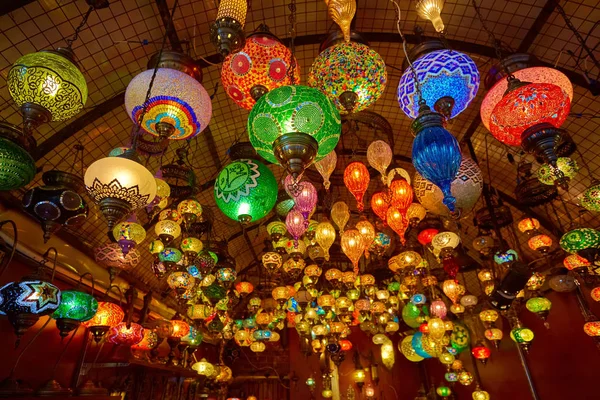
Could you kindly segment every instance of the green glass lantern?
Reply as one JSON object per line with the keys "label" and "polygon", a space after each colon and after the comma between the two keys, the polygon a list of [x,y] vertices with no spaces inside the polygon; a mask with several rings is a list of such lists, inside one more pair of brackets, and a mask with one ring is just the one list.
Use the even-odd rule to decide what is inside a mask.
{"label": "green glass lantern", "polygon": [[596,183],[591,186],[587,189],[585,191],[581,196],[580,200],[582,206],[586,209],[590,211],[600,211],[600,184]]}
{"label": "green glass lantern", "polygon": [[308,79],[308,85],[322,90],[335,104],[338,110],[342,113],[357,112],[363,110],[373,104],[384,92],[387,81],[387,74],[384,61],[380,55],[363,43],[342,41],[322,51],[313,63]]}
{"label": "green glass lantern", "polygon": [[[537,171],[538,180],[545,185],[554,185],[557,180],[566,179],[564,178],[571,179],[576,176],[576,175],[579,170],[576,161],[568,157],[559,157],[557,161],[557,167],[553,168],[548,164],[543,164]],[[559,176],[561,172],[563,176]]]}
{"label": "green glass lantern", "polygon": [[526,303],[526,307],[529,311],[538,315],[543,321],[546,318],[552,306],[552,302],[548,299],[544,297],[533,297],[528,299]]}
{"label": "green glass lantern", "polygon": [[268,161],[284,166],[295,178],[314,161],[318,161],[330,153],[337,145],[341,132],[341,120],[339,112],[331,100],[318,89],[297,85],[281,86],[269,92],[260,98],[251,111],[248,120],[248,129],[250,141],[258,154]]}
{"label": "green glass lantern", "polygon": [[446,398],[451,395],[451,390],[449,387],[445,386],[441,386],[437,387],[436,391],[438,395],[444,398]]}
{"label": "green glass lantern", "polygon": [[222,212],[231,219],[245,223],[258,221],[265,216],[274,207],[278,192],[277,181],[271,170],[259,161],[248,159],[240,159],[226,166],[217,177],[214,187],[214,195],[217,205]]}
{"label": "green glass lantern", "polygon": [[60,48],[56,50],[42,51],[25,55],[19,58],[8,72],[7,82],[10,94],[16,104],[20,108],[25,120],[26,125],[35,126],[41,123],[53,121],[63,121],[71,118],[80,112],[84,106],[88,95],[87,86],[83,75],[76,65],[71,49]]}
{"label": "green glass lantern", "polygon": [[518,327],[511,330],[510,335],[511,339],[515,342],[521,344],[527,343],[531,342],[534,338],[534,332],[527,328]]}
{"label": "green glass lantern", "polygon": [[569,253],[575,254],[579,251],[599,246],[600,244],[600,232],[594,229],[588,228],[578,228],[580,229],[575,229],[568,232],[563,235],[560,240],[560,245],[563,250]]}
{"label": "green glass lantern", "polygon": [[73,290],[71,291],[63,291],[60,305],[52,315],[52,318],[56,320],[56,325],[59,331],[61,337],[67,336],[69,332],[78,327],[81,322],[87,321],[93,318],[98,308],[98,301],[92,296],[83,292]]}
{"label": "green glass lantern", "polygon": [[12,141],[0,136],[0,190],[14,190],[22,187],[28,184],[34,178],[36,170],[35,162],[26,150]]}

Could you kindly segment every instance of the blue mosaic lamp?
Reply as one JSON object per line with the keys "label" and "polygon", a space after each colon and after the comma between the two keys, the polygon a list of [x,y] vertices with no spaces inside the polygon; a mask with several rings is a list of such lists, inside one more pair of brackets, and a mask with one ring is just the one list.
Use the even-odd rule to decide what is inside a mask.
{"label": "blue mosaic lamp", "polygon": [[451,212],[455,211],[456,198],[451,194],[451,184],[458,172],[462,159],[460,148],[458,142],[454,136],[443,127],[443,116],[439,113],[434,112],[422,101],[418,116],[411,127],[415,136],[412,148],[412,158],[413,164],[418,173],[438,186],[444,195],[443,202]]}
{"label": "blue mosaic lamp", "polygon": [[[442,114],[449,119],[453,118],[467,108],[477,94],[480,82],[480,76],[475,62],[465,54],[452,50],[443,49],[430,52],[418,58],[412,63],[421,87],[422,97],[426,104]],[[401,78],[399,84],[397,94],[400,107],[410,118],[416,118],[419,113],[419,101],[414,73],[411,69],[407,68]]]}

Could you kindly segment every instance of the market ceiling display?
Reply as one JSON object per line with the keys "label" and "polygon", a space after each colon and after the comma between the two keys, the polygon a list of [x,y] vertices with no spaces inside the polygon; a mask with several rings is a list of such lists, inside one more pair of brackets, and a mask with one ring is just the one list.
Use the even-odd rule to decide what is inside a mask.
{"label": "market ceiling display", "polygon": [[[170,321],[132,322],[132,314],[105,298],[89,296],[81,288],[62,292],[41,273],[0,288],[0,314],[7,315],[19,337],[42,315],[52,314],[64,337],[83,322],[97,340],[131,347],[138,355],[150,351],[166,338],[172,349],[167,364],[178,363],[176,349],[197,348],[200,341],[233,342],[254,352],[267,351],[283,329],[296,328],[304,352],[322,354],[338,366],[353,346],[347,338],[352,329],[364,331],[380,349],[384,366],[390,369],[398,356],[414,362],[436,357],[448,370],[436,393],[446,399],[455,383],[472,386],[474,400],[491,398],[457,358],[464,350],[485,364],[504,339],[499,320],[510,324],[510,339],[526,352],[535,335],[518,316],[529,311],[546,320],[553,304],[544,295],[548,289],[577,292],[587,324],[581,329],[599,341],[600,321],[587,308],[581,285],[595,286],[600,279],[600,176],[599,118],[600,66],[596,55],[600,36],[598,6],[591,1],[537,2],[314,0],[122,1],[76,0],[53,5],[34,1],[0,17],[5,34],[1,34],[0,186],[7,202],[17,199],[24,212],[40,224],[38,241],[59,237],[93,257],[98,264],[142,290],[163,294],[177,314]],[[192,363],[195,371],[221,383],[231,378],[231,371],[204,360]],[[330,397],[332,375],[325,373],[319,387],[324,398]],[[358,385],[365,381],[364,372],[353,377]],[[600,301],[599,287],[591,295]],[[397,348],[391,341],[400,334]]]}

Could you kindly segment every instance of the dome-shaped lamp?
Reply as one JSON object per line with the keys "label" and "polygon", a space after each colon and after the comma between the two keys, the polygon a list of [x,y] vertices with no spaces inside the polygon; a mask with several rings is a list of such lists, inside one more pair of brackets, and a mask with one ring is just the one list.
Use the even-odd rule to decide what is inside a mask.
{"label": "dome-shaped lamp", "polygon": [[88,167],[84,176],[84,181],[89,195],[99,206],[101,211],[107,220],[109,231],[113,229],[116,223],[133,211],[149,204],[156,197],[156,182],[153,175],[141,163],[133,150],[128,150],[118,157],[107,157],[97,160]]}
{"label": "dome-shaped lamp", "polygon": [[18,343],[22,335],[32,326],[37,322],[40,316],[52,314],[59,306],[61,301],[61,291],[54,285],[48,282],[41,280],[37,277],[23,278],[21,281],[11,282],[0,288],[0,315],[6,315],[14,328]]}
{"label": "dome-shaped lamp", "polygon": [[110,328],[117,325],[123,320],[125,313],[119,305],[113,303],[100,301],[98,304],[97,310],[95,314],[90,320],[83,322],[83,326],[87,327],[92,334],[95,342],[99,343],[103,336],[108,332]]}
{"label": "dome-shaped lamp", "polygon": [[33,216],[41,223],[43,232],[44,242],[48,241],[51,235],[63,226],[72,227],[78,226],[84,222],[88,214],[88,208],[84,200],[81,195],[84,189],[84,183],[82,178],[74,174],[58,170],[51,170],[43,173],[42,178],[44,185],[35,187],[26,192],[22,200],[22,204],[26,212]]}
{"label": "dome-shaped lamp", "polygon": [[107,341],[116,345],[121,345],[125,346],[130,347],[137,344],[141,342],[144,337],[144,328],[140,325],[136,323],[132,322],[128,325],[126,322],[122,322],[112,327],[111,327],[107,335]]}
{"label": "dome-shaped lamp", "polygon": [[341,120],[340,115],[332,102],[321,92],[317,89],[296,85],[280,87],[269,92],[258,100],[250,113],[248,120],[248,129],[250,141],[260,156],[266,160],[284,166],[295,178],[307,168],[313,161],[322,159],[334,149],[338,142],[341,131]]}
{"label": "dome-shaped lamp", "polygon": [[277,200],[278,189],[275,177],[268,167],[256,160],[242,159],[229,164],[219,173],[214,186],[214,196],[218,207],[228,217],[243,224],[257,221],[265,216],[274,206]]}
{"label": "dome-shaped lamp", "polygon": [[506,144],[514,146],[522,145],[524,151],[533,152],[550,164],[555,167],[557,158],[554,149],[562,132],[558,129],[564,122],[569,114],[571,103],[568,95],[557,85],[545,83],[536,83],[522,82],[513,76],[508,79],[508,88],[502,99],[495,106],[490,116],[490,131],[497,139]]}
{"label": "dome-shaped lamp", "polygon": [[202,216],[203,210],[201,204],[197,200],[193,198],[189,198],[182,201],[177,205],[177,210],[181,216],[186,227],[190,228],[192,224],[199,220]]}
{"label": "dome-shaped lamp", "polygon": [[[256,101],[266,93],[276,88],[292,84],[289,74],[290,68],[291,52],[279,39],[270,33],[265,25],[261,25],[258,32],[253,34],[248,37],[242,50],[227,56],[223,62],[221,73],[221,81],[226,92],[239,106],[249,110],[255,105]],[[297,64],[294,70],[296,76],[294,81],[300,83],[300,70]]]}
{"label": "dome-shaped lamp", "polygon": [[81,323],[92,319],[96,313],[98,308],[98,301],[92,296],[84,292],[73,290],[62,292],[61,301],[60,305],[52,315],[52,318],[56,320],[56,325],[59,330],[60,336],[64,338],[74,329],[78,327]]}
{"label": "dome-shaped lamp", "polygon": [[222,0],[219,4],[216,20],[210,26],[210,37],[211,41],[215,46],[220,54],[226,56],[231,53],[235,53],[244,47],[245,39],[243,28],[245,24],[247,9],[248,7],[247,0]]}
{"label": "dome-shaped lamp", "polygon": [[[423,99],[428,106],[432,107],[446,118],[453,118],[466,109],[476,96],[479,87],[480,77],[477,66],[473,60],[465,54],[453,50],[441,49],[432,51],[416,59],[413,63],[421,89]],[[407,68],[400,79],[397,95],[400,108],[411,118],[416,118],[420,112],[414,74],[411,68]]]}
{"label": "dome-shaped lamp", "polygon": [[[173,140],[185,140],[190,139],[202,132],[209,124],[212,113],[212,102],[210,96],[199,81],[202,75],[199,68],[192,59],[187,56],[171,51],[163,51],[160,60],[157,54],[149,60],[148,65],[149,69],[135,76],[130,82],[125,93],[125,107],[134,124],[140,123],[142,128],[152,135]],[[151,96],[146,103],[146,94],[153,78]],[[154,77],[154,69],[157,64],[158,68]],[[143,121],[139,120],[143,113]]]}
{"label": "dome-shaped lamp", "polygon": [[129,220],[117,224],[113,229],[113,236],[121,248],[122,252],[125,257],[128,255],[129,251],[135,248],[136,244],[140,244],[146,237],[146,232],[143,226],[137,223],[137,219],[134,214]]}
{"label": "dome-shaped lamp", "polygon": [[339,41],[321,52],[313,62],[308,79],[308,85],[320,89],[334,102],[338,110],[343,114],[362,111],[377,101],[384,91],[387,83],[387,73],[384,60],[378,53],[365,44],[351,41]]}
{"label": "dome-shaped lamp", "polygon": [[0,122],[0,190],[13,190],[18,189],[28,184],[34,178],[36,171],[35,161],[28,152],[35,147],[35,142],[32,137],[28,139],[23,134],[22,130],[8,123]]}
{"label": "dome-shaped lamp", "polygon": [[413,142],[412,151],[412,158],[414,167],[422,176],[438,186],[444,195],[443,202],[451,212],[455,211],[456,199],[451,192],[451,184],[458,172],[462,159],[458,141],[443,126],[443,115],[431,111],[427,105],[421,104],[419,115],[412,124],[411,128],[416,136]]}
{"label": "dome-shaped lamp", "polygon": [[26,130],[28,131],[42,123],[67,120],[79,113],[86,103],[88,93],[85,79],[75,61],[73,51],[69,48],[59,48],[55,50],[47,50],[25,55],[19,58],[13,65],[8,73],[7,84],[11,96],[20,109],[24,119]]}

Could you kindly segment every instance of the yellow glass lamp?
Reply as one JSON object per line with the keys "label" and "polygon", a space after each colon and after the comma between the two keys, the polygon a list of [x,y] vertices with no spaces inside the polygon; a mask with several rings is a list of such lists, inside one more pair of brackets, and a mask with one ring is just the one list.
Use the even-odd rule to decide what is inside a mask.
{"label": "yellow glass lamp", "polygon": [[441,12],[443,8],[444,4],[444,0],[418,0],[416,4],[416,8],[417,14],[420,18],[425,19],[431,21],[436,31],[436,32],[440,33],[444,31],[445,27],[443,21],[441,17]]}
{"label": "yellow glass lamp", "polygon": [[332,224],[328,221],[323,221],[318,224],[316,228],[315,237],[316,242],[321,246],[325,252],[325,259],[329,261],[329,249],[333,244],[335,240],[336,236],[335,230]]}
{"label": "yellow glass lamp", "polygon": [[121,222],[114,227],[112,232],[115,239],[121,248],[124,255],[126,256],[130,250],[134,248],[136,244],[140,244],[146,237],[146,232],[142,225],[140,225],[134,218],[127,221]]}
{"label": "yellow glass lamp", "polygon": [[74,60],[74,56],[71,50],[67,48],[59,48],[55,50],[47,50],[25,55],[19,58],[13,65],[8,73],[7,83],[10,94],[23,115],[26,129],[30,129],[42,123],[67,120],[78,114],[85,105],[88,93],[85,79]]}

